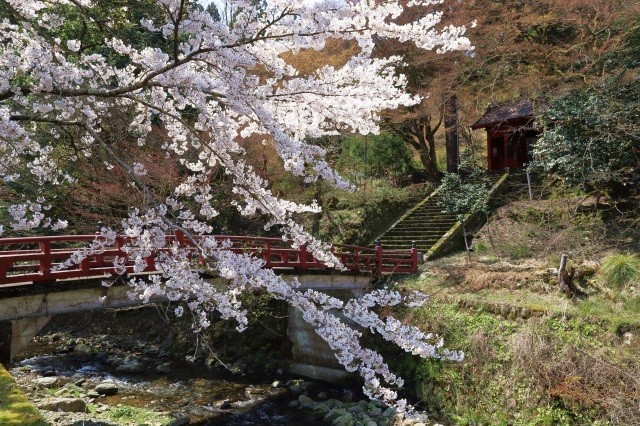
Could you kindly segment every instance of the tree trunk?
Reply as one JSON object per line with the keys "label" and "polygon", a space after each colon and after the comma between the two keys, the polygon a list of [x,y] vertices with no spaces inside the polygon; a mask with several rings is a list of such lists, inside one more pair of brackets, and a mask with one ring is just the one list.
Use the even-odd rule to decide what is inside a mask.
{"label": "tree trunk", "polygon": [[419,154],[421,162],[426,173],[429,181],[437,181],[439,176],[438,177],[438,172],[435,153],[435,142],[432,147],[428,145],[422,145],[419,150]]}
{"label": "tree trunk", "polygon": [[387,125],[390,130],[401,137],[404,141],[415,149],[418,153],[428,180],[433,182],[438,181],[440,177],[437,166],[435,140],[435,135],[442,122],[442,117],[432,126],[430,115],[425,115],[399,123],[393,123],[388,120]]}
{"label": "tree trunk", "polygon": [[459,147],[458,124],[457,103],[457,98],[455,94],[453,94],[446,99],[444,106],[444,120],[446,144],[447,168],[447,173],[458,173]]}

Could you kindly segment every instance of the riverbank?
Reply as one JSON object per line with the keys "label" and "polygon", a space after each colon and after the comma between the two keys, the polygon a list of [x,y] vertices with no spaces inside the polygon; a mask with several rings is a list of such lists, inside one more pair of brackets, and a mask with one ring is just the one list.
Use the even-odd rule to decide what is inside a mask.
{"label": "riverbank", "polygon": [[0,424],[7,426],[15,425],[16,426],[43,426],[46,424],[38,411],[29,401],[11,376],[4,367],[0,364]]}

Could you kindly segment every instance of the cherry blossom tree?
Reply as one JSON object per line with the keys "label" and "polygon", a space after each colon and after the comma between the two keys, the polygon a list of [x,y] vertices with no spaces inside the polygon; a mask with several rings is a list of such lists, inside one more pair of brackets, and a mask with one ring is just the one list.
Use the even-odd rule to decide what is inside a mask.
{"label": "cherry blossom tree", "polygon": [[[146,208],[132,208],[119,228],[102,227],[99,238],[58,267],[72,265],[112,244],[118,232],[131,238],[123,250],[138,272],[147,267],[144,259],[152,255],[159,272],[147,281],[128,277],[132,296],[145,301],[160,293],[176,304],[175,315],[183,314],[181,302],[193,312],[199,328],[208,326],[212,312],[236,321],[241,332],[247,325],[246,313],[237,297],[244,292],[261,288],[298,309],[335,352],[344,368],[362,374],[365,393],[405,410],[394,389],[403,381],[391,372],[379,354],[359,344],[360,333],[340,320],[334,309],[362,327],[371,329],[412,354],[459,361],[463,354],[444,349],[438,337],[376,314],[377,307],[423,303],[427,297],[417,294],[403,295],[393,290],[377,290],[359,299],[345,302],[316,291],[300,291],[264,267],[264,261],[228,251],[228,243],[212,236],[211,222],[218,214],[211,195],[211,173],[222,168],[233,182],[233,203],[244,216],[258,212],[270,218],[265,228],[277,227],[295,249],[304,244],[316,258],[337,269],[341,266],[324,243],[315,239],[295,222],[297,214],[318,211],[318,204],[302,205],[276,197],[243,156],[242,138],[259,136],[264,144],[272,144],[287,170],[312,182],[320,178],[347,190],[350,185],[330,167],[324,158],[324,150],[307,141],[339,132],[378,133],[379,111],[417,104],[421,98],[404,93],[405,79],[391,68],[402,59],[394,56],[372,58],[375,37],[411,41],[420,48],[443,52],[471,49],[463,26],[443,25],[440,13],[430,13],[405,25],[394,21],[403,11],[398,1],[334,0],[311,5],[301,0],[226,0],[221,19],[188,0],[146,0],[135,12],[122,5],[110,18],[98,14],[92,0],[0,0],[0,175],[5,185],[28,179],[43,195],[7,207],[11,219],[2,227],[13,231],[63,229],[67,223],[63,217],[51,217],[48,188],[73,185],[77,178],[62,165],[62,156],[73,162],[99,157],[106,168],[116,167],[129,176],[132,189],[144,193]],[[127,144],[113,137],[113,112],[129,116],[126,126],[127,139],[143,147],[151,130],[160,128],[166,135],[161,150],[189,173],[167,198],[157,195],[149,184],[145,163],[126,159]],[[305,49],[321,50],[329,39],[352,40],[360,49],[342,67],[325,66],[304,77],[281,57]],[[186,247],[168,243],[165,234],[183,231],[209,270],[230,281],[223,291],[202,278]],[[442,3],[436,0],[410,1],[409,5]],[[115,259],[115,270],[122,270],[125,259]],[[70,18],[75,20],[75,31],[67,31]]]}

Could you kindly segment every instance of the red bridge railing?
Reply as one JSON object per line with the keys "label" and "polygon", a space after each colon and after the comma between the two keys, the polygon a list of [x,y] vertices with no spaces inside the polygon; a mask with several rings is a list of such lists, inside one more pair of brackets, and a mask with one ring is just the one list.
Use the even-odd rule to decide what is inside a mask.
{"label": "red bridge railing", "polygon": [[[114,263],[115,257],[128,258],[121,248],[130,240],[122,235],[115,239],[115,244],[104,249],[98,254],[89,254],[79,263],[66,268],[61,265],[73,255],[96,239],[96,235],[75,235],[73,236],[42,236],[18,238],[0,238],[0,285],[23,283],[48,282],[64,279],[96,277],[110,277],[116,274]],[[303,271],[321,271],[333,269],[314,258],[307,250],[305,246],[295,249],[291,248],[289,242],[276,238],[219,235],[214,237],[220,241],[229,240],[231,244],[229,249],[236,253],[245,253],[264,259],[266,267],[279,270],[293,269]],[[349,272],[379,274],[392,273],[406,274],[417,271],[417,251],[415,247],[410,250],[385,250],[379,245],[373,248],[337,244],[332,246],[331,251],[341,262]],[[189,242],[180,233],[166,236],[167,242],[177,241],[181,246],[188,246]],[[144,272],[155,272],[154,256],[145,259],[146,265]],[[133,273],[133,261],[128,259],[124,266],[127,273]]]}

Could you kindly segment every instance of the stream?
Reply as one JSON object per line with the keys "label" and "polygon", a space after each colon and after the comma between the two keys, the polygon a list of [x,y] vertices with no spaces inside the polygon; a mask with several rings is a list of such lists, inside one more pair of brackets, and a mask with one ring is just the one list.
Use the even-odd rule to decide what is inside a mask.
{"label": "stream", "polygon": [[196,357],[179,357],[145,341],[144,336],[129,336],[126,343],[118,335],[89,333],[80,323],[68,330],[69,319],[55,324],[48,325],[11,364],[10,372],[31,401],[38,407],[45,418],[52,425],[269,425],[313,425],[317,424],[378,426],[394,424],[395,411],[376,401],[372,402],[363,397],[357,388],[345,389],[318,382],[288,376],[279,369],[272,371],[233,373],[219,365],[208,365]]}

